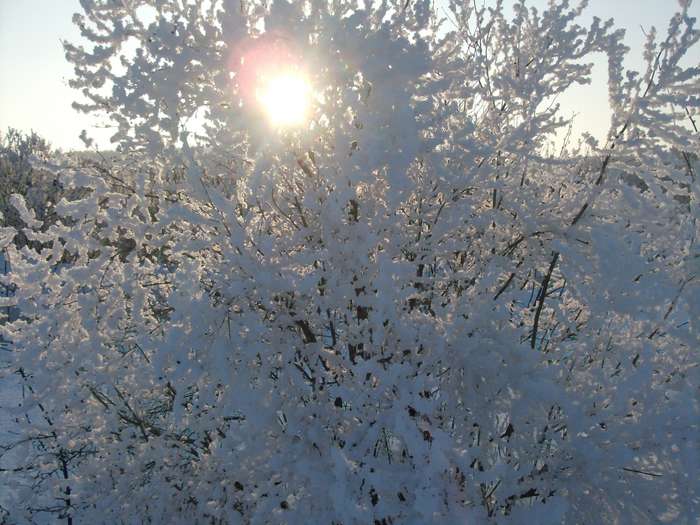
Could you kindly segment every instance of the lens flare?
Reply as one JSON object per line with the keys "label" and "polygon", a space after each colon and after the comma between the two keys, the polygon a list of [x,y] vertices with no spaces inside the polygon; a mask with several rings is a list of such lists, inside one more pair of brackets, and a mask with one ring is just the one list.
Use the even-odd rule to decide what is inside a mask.
{"label": "lens flare", "polygon": [[310,87],[304,76],[293,72],[278,74],[261,80],[261,85],[257,92],[257,99],[272,124],[279,127],[288,127],[302,125],[307,118],[311,93]]}
{"label": "lens flare", "polygon": [[272,128],[292,128],[304,125],[310,117],[310,109],[315,98],[308,75],[308,65],[304,59],[304,55],[296,46],[292,37],[278,33],[267,33],[258,37],[245,39],[231,46],[231,54],[229,61],[234,96],[240,97],[241,106],[253,111],[263,117]]}

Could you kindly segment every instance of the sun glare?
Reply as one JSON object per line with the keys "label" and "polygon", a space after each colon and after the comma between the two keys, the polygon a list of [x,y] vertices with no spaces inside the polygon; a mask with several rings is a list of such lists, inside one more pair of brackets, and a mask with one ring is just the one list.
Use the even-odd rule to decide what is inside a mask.
{"label": "sun glare", "polygon": [[300,74],[291,72],[272,76],[262,82],[262,86],[257,93],[258,100],[272,124],[279,127],[288,127],[302,125],[307,118],[311,94],[310,86],[305,78]]}

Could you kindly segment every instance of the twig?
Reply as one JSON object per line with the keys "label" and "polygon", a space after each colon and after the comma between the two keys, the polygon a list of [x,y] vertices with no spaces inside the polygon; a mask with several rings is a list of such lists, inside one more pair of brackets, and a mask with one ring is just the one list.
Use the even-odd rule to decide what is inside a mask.
{"label": "twig", "polygon": [[551,276],[559,258],[559,252],[555,252],[547,273],[544,278],[541,287],[540,293],[538,299],[539,300],[534,321],[531,339],[531,348],[535,349],[538,327],[541,313],[547,294],[547,290]]}
{"label": "twig", "polygon": [[663,475],[661,474],[643,471],[626,467],[622,467],[622,470],[629,472],[636,473],[653,477],[663,477]]}
{"label": "twig", "polygon": [[508,287],[512,281],[515,276],[515,272],[512,272],[509,277],[505,283],[499,290],[493,299],[496,300]]}

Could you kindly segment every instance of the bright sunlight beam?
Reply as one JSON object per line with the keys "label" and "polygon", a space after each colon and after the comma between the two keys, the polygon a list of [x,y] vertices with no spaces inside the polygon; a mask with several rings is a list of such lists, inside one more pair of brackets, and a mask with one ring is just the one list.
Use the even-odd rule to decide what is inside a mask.
{"label": "bright sunlight beam", "polygon": [[262,86],[257,92],[257,98],[272,124],[279,127],[289,127],[301,125],[307,118],[311,95],[310,87],[306,79],[300,74],[291,72],[272,76],[262,81]]}

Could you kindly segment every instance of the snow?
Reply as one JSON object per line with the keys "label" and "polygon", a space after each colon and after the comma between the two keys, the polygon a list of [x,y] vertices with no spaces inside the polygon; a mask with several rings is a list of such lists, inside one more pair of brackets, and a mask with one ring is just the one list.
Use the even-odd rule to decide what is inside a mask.
{"label": "snow", "polygon": [[[32,522],[32,509],[53,501],[52,517],[91,523],[437,523],[601,523],[691,519],[698,511],[698,389],[697,160],[686,152],[697,141],[686,115],[697,116],[698,70],[679,65],[700,35],[684,11],[672,20],[665,38],[647,45],[647,71],[626,75],[621,33],[610,23],[576,24],[580,10],[554,1],[543,11],[517,9],[514,17],[465,3],[450,6],[458,33],[439,33],[428,0],[382,3],[365,10],[351,1],[190,3],[171,0],[145,12],[131,3],[82,0],[83,14],[75,16],[91,46],[66,45],[67,55],[76,68],[75,84],[92,101],[83,110],[105,112],[116,124],[120,153],[93,164],[59,157],[51,164],[63,184],[52,214],[36,214],[30,199],[8,198],[16,220],[0,238],[14,265],[8,278],[23,315],[2,327],[12,344],[8,370],[25,372],[30,421],[17,430],[28,439],[22,459],[35,468],[10,477],[18,490],[3,494],[16,521]],[[306,121],[287,129],[273,128],[230,73],[242,48],[267,44],[271,38],[303,57],[315,93]],[[602,51],[610,58],[613,123],[607,145],[580,144],[551,155],[551,142],[568,124],[552,101],[563,91],[591,80],[585,60]],[[17,401],[17,374],[7,376],[8,406]]]}

